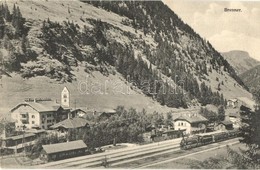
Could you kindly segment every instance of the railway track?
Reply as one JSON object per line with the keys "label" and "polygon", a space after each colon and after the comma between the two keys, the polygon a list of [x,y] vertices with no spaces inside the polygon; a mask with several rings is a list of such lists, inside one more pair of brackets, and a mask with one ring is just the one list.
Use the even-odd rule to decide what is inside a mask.
{"label": "railway track", "polygon": [[[179,144],[181,140],[182,139],[174,139],[176,140],[171,140],[163,141],[158,143],[154,143],[145,145],[129,147],[111,151],[107,151],[102,153],[95,154],[72,158],[59,161],[52,162],[45,164],[35,166],[35,168],[46,168],[57,169],[64,168],[62,169],[71,168],[95,168],[102,167],[102,162],[106,159],[108,163],[109,167],[111,167],[125,164],[140,160],[141,159],[150,158],[158,156],[165,154],[169,154],[172,152],[180,150]],[[214,143],[207,147],[212,147],[218,143]],[[208,146],[206,145],[201,147],[201,149]],[[229,140],[225,141],[228,142]]]}
{"label": "railway track", "polygon": [[[176,156],[178,157],[173,157],[162,160],[150,162],[148,163],[139,165],[132,168],[130,169],[134,169],[153,168],[157,166],[155,165],[159,165],[174,161],[179,160],[177,159],[182,159],[190,156],[198,154],[202,154],[206,152],[219,149],[227,146],[228,145],[235,145],[241,143],[237,140],[236,142],[234,139],[230,139],[232,140],[223,141],[222,140],[222,144],[214,143],[200,147],[196,148],[200,150],[195,150],[194,152],[181,155]],[[224,142],[229,142],[227,143],[223,143]]]}
{"label": "railway track", "polygon": [[181,140],[182,139],[175,139],[173,140],[169,140],[145,145],[137,146],[121,149],[106,152],[90,155],[89,155],[73,158],[68,159],[60,161],[52,162],[36,166],[34,167],[39,168],[73,168],[71,167],[78,168],[97,167],[101,166],[102,161],[106,158],[110,165],[122,161],[129,161],[132,159],[136,159],[145,156],[153,154],[157,154],[174,149],[179,148],[179,144]]}

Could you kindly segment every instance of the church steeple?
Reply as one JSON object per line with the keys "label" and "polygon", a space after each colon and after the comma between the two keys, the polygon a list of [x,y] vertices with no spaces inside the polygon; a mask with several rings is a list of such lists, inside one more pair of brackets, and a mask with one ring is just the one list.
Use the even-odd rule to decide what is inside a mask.
{"label": "church steeple", "polygon": [[65,107],[70,107],[70,94],[68,89],[66,88],[68,87],[64,87],[61,93],[61,105]]}

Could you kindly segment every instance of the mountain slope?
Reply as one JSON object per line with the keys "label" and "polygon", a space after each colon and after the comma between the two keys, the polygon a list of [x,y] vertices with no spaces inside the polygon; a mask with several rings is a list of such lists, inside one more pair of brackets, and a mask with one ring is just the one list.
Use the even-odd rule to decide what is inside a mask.
{"label": "mountain slope", "polygon": [[228,61],[235,70],[238,73],[236,74],[241,74],[260,64],[260,62],[250,57],[250,54],[249,56],[248,52],[236,50],[232,51],[222,53],[223,57]]}
{"label": "mountain slope", "polygon": [[251,69],[250,69],[242,74],[240,76],[243,81],[251,90],[255,89],[259,89],[260,87],[260,65],[256,66]]}
{"label": "mountain slope", "polygon": [[[125,82],[134,91],[143,97],[141,104],[147,101],[147,105],[143,105],[144,108],[155,105],[165,105],[169,107],[188,107],[192,105],[212,103],[216,105],[224,104],[224,99],[240,96],[251,97],[250,93],[245,90],[243,83],[229,64],[207,41],[203,39],[186,24],[181,21],[176,14],[161,2],[144,2],[128,1],[122,2],[76,1],[39,1],[7,1],[7,6],[11,7],[15,4],[17,6],[9,19],[4,18],[4,29],[10,31],[0,39],[8,45],[1,47],[2,55],[4,59],[4,67],[10,72],[15,72],[17,76],[25,78],[28,83],[32,82],[32,88],[16,92],[16,98],[30,97],[37,92],[31,93],[31,90],[45,88],[33,80],[44,77],[52,82],[49,87],[50,92],[56,93],[54,86],[59,86],[80,84],[88,74],[94,82],[99,79],[92,75],[97,72],[101,73],[100,80],[104,81],[105,77],[114,76],[113,81]],[[3,99],[15,96],[12,89],[0,93]],[[79,98],[79,105],[92,105],[90,101]],[[115,107],[114,94],[110,93],[110,100],[107,104],[112,103]],[[107,96],[101,95],[94,101],[106,101]],[[124,95],[123,99],[132,101],[137,99]],[[94,102],[95,107],[102,107],[103,103]],[[72,86],[74,93],[80,93],[76,86]],[[131,105],[140,107],[140,102]],[[44,90],[37,95],[45,95]],[[86,95],[87,99],[92,95]],[[16,46],[15,50],[11,46]],[[18,78],[18,82],[23,79]],[[9,79],[5,80],[13,82]]]}

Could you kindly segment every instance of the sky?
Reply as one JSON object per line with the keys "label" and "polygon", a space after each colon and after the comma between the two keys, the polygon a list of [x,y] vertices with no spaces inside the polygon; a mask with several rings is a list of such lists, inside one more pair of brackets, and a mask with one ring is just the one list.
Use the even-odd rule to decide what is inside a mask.
{"label": "sky", "polygon": [[[204,38],[210,41],[211,44],[220,52],[225,52],[233,50],[238,50],[247,51],[250,56],[260,61],[260,1],[223,1],[201,0],[163,0],[163,2],[169,6],[183,21],[189,25],[199,34]],[[229,8],[241,9],[241,12],[224,12],[224,8]]]}

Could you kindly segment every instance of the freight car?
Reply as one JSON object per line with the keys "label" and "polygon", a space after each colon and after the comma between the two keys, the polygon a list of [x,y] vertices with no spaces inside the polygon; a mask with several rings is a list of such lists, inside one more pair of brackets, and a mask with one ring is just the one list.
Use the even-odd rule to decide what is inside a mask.
{"label": "freight car", "polygon": [[228,133],[224,132],[220,132],[218,133],[217,133],[213,135],[214,139],[213,140],[214,142],[218,142],[226,140],[228,137]]}
{"label": "freight car", "polygon": [[213,137],[214,139],[213,135],[207,135],[203,136],[199,136],[199,139],[200,145],[204,145],[209,144],[213,142]]}
{"label": "freight car", "polygon": [[237,137],[238,135],[238,130],[231,130],[231,131],[215,133],[216,134],[204,135],[197,135],[190,137],[183,137],[182,141],[181,139],[180,148],[183,149],[188,149],[198,147],[204,145],[206,145],[212,143],[226,140]]}

